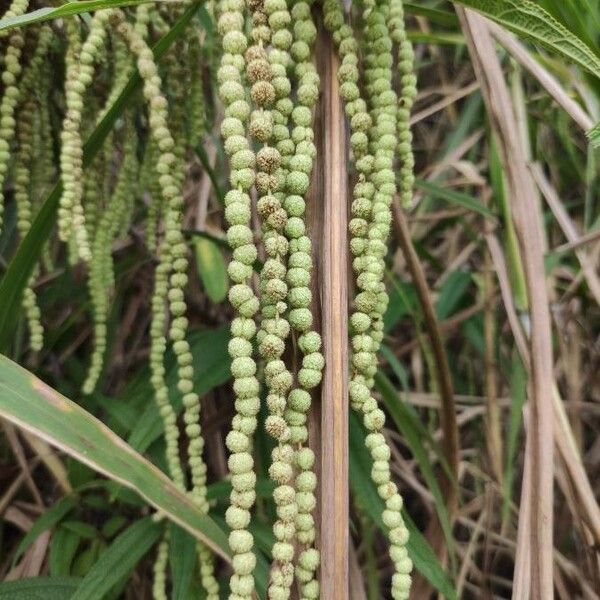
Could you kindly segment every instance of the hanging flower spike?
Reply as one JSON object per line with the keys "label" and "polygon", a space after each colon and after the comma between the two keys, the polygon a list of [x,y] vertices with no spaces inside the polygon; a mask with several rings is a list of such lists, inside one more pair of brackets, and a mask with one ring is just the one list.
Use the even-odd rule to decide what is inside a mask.
{"label": "hanging flower spike", "polygon": [[[249,192],[255,181],[255,173],[252,161],[246,165],[232,163],[230,173],[231,190],[225,195],[226,219],[228,223],[227,238],[234,255],[227,269],[234,286],[230,288],[229,299],[237,314],[232,323],[229,353],[232,359],[236,413],[232,422],[232,429],[225,440],[230,453],[228,463],[231,474],[232,491],[230,497],[230,505],[226,512],[226,522],[232,530],[228,541],[233,555],[233,573],[230,579],[230,600],[251,600],[254,589],[254,571],[257,559],[253,551],[254,540],[249,530],[250,512],[256,497],[256,478],[251,450],[260,404],[259,389],[252,343],[256,334],[255,316],[259,309],[259,301],[249,284],[253,266],[258,254],[253,238]],[[223,52],[218,72],[219,93],[225,109],[225,116],[220,127],[226,153],[233,162],[235,154],[250,151],[245,128],[251,112],[241,78],[245,67],[244,54],[248,45],[244,32],[244,0],[220,0],[219,5],[218,32],[222,37]]]}
{"label": "hanging flower spike", "polygon": [[[206,466],[202,458],[203,441],[199,421],[199,397],[193,390],[193,357],[186,337],[188,324],[183,289],[187,283],[187,249],[181,228],[181,216],[183,208],[183,198],[181,192],[182,175],[175,175],[174,168],[177,164],[176,145],[168,126],[168,103],[161,91],[161,81],[152,52],[137,30],[124,20],[122,11],[115,11],[116,27],[137,59],[137,66],[144,83],[144,95],[149,106],[151,134],[159,152],[156,168],[165,205],[165,234],[159,253],[159,264],[156,270],[155,289],[153,297],[153,320],[151,326],[152,349],[151,356],[152,379],[157,399],[165,425],[165,436],[167,443],[167,458],[173,479],[185,490],[185,480],[179,458],[178,440],[179,436],[175,415],[168,396],[168,390],[164,378],[164,353],[166,349],[164,308],[167,300],[172,318],[169,334],[173,342],[173,349],[178,367],[178,388],[183,397],[184,412],[192,483],[191,498],[202,511],[208,511],[206,496]],[[202,584],[211,600],[218,595],[218,584],[214,577],[210,553],[200,545]]]}
{"label": "hanging flower spike", "polygon": [[[108,22],[112,11],[99,10],[95,13],[90,24],[89,34],[78,53],[76,47],[72,49],[66,67],[66,95],[67,111],[63,123],[61,157],[61,176],[63,183],[63,192],[59,203],[58,216],[59,237],[63,241],[73,240],[77,255],[82,260],[87,263],[91,260],[91,249],[86,228],[82,201],[83,195],[83,150],[80,130],[84,103],[83,96],[92,81],[94,70],[94,64],[105,49]],[[68,21],[70,44],[78,44],[78,34],[73,23]]]}
{"label": "hanging flower spike", "polygon": [[[2,82],[4,86],[4,94],[0,103],[0,230],[1,232],[4,207],[4,184],[8,170],[10,155],[10,146],[15,134],[15,124],[14,113],[20,97],[20,90],[17,82],[22,70],[20,62],[24,40],[21,28],[11,30],[4,60],[4,70],[2,74]],[[14,0],[5,16],[17,16],[26,12],[28,5],[28,0]]]}

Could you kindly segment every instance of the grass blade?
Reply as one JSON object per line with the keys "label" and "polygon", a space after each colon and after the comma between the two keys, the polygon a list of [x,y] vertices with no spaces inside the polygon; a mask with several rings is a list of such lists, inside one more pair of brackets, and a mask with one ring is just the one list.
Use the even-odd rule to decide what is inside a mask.
{"label": "grass blade", "polygon": [[101,422],[76,404],[66,398],[15,363],[0,354],[0,416],[33,433],[104,475],[135,491],[151,505],[184,528],[227,560],[229,555],[226,533],[207,515],[202,515],[189,499],[176,488],[166,475],[136,452]]}
{"label": "grass blade", "polygon": [[417,179],[414,184],[429,195],[435,198],[439,198],[448,202],[478,213],[487,218],[493,220],[497,217],[489,209],[475,198],[467,194],[448,189],[426,180],[421,179]]}
{"label": "grass blade", "polygon": [[117,583],[129,575],[139,561],[159,539],[164,528],[160,523],[155,523],[150,516],[136,522],[119,535],[101,555],[94,565],[82,580],[71,600],[95,600],[99,598],[104,598]]}
{"label": "grass blade", "polygon": [[21,27],[44,21],[72,16],[82,13],[98,10],[136,5],[152,1],[157,2],[169,2],[174,3],[173,0],[81,0],[73,2],[68,2],[56,8],[50,7],[41,8],[24,14],[19,16],[0,19],[0,31]]}
{"label": "grass blade", "polygon": [[170,553],[169,558],[171,573],[172,588],[171,597],[172,600],[187,600],[189,597],[190,588],[192,581],[192,576],[196,562],[196,542],[190,534],[178,526],[171,524],[170,541]]}
{"label": "grass blade", "polygon": [[77,502],[76,496],[72,495],[61,499],[43,513],[33,524],[27,533],[21,540],[15,552],[13,560],[13,564],[15,564],[32,543],[39,537],[39,535],[56,524],[72,510],[76,506]]}
{"label": "grass blade", "polygon": [[69,600],[82,579],[76,578],[39,577],[32,577],[14,581],[0,583],[0,600]]}

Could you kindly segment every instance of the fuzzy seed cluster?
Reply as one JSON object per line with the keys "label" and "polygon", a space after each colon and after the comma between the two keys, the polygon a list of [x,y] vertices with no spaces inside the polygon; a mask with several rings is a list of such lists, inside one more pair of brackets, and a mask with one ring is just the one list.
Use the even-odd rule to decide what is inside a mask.
{"label": "fuzzy seed cluster", "polygon": [[[254,264],[258,255],[251,227],[251,201],[249,192],[255,181],[255,156],[250,147],[247,137],[247,126],[251,110],[243,80],[246,63],[244,56],[248,43],[244,30],[244,0],[220,0],[219,5],[218,32],[221,37],[223,50],[217,74],[220,97],[224,106],[224,118],[220,127],[225,150],[230,160],[230,190],[225,197],[225,217],[228,224],[227,238],[234,255],[227,271],[233,283],[229,292],[229,300],[236,313],[231,325],[231,339],[229,343],[229,353],[232,359],[232,370],[236,412],[226,442],[230,455],[228,461],[232,486],[230,505],[226,512],[226,521],[231,530],[229,541],[232,557],[233,574],[230,579],[230,600],[251,600],[254,590],[254,571],[256,564],[253,535],[249,532],[250,512],[256,500],[254,462],[251,451],[260,403],[256,361],[253,355],[253,344],[257,329],[255,319],[259,309],[259,301],[250,284]],[[260,92],[260,87],[254,90],[256,94],[269,92]]]}
{"label": "fuzzy seed cluster", "polygon": [[[4,184],[9,167],[10,153],[10,147],[14,137],[16,121],[14,117],[15,110],[20,98],[20,92],[18,84],[18,80],[22,70],[21,57],[24,40],[21,28],[11,30],[4,58],[4,69],[1,74],[4,91],[0,104],[0,229],[1,231],[4,206]],[[28,0],[14,0],[5,16],[16,16],[26,12],[28,5]]]}
{"label": "fuzzy seed cluster", "polygon": [[61,135],[62,143],[60,161],[63,192],[60,199],[58,213],[58,226],[59,236],[62,241],[72,241],[80,259],[89,264],[92,257],[82,202],[83,194],[83,148],[81,136],[81,127],[84,105],[84,95],[87,88],[91,85],[95,68],[95,63],[105,48],[108,23],[112,10],[101,10],[96,12],[92,18],[88,36],[79,50],[79,33],[76,25],[69,23],[70,42],[73,46],[69,53],[70,58],[66,64],[66,82],[65,87],[67,108]]}
{"label": "fuzzy seed cluster", "polygon": [[316,506],[315,490],[317,482],[314,470],[314,453],[303,445],[308,441],[307,416],[311,402],[311,391],[321,383],[324,360],[321,350],[321,336],[313,329],[312,318],[305,313],[311,309],[312,295],[310,288],[310,282],[313,264],[310,240],[305,234],[305,199],[316,154],[312,124],[312,113],[319,95],[319,77],[313,62],[316,28],[313,21],[309,2],[297,1],[292,4],[293,40],[291,51],[297,88],[297,100],[291,115],[293,124],[292,137],[294,144],[294,155],[290,158],[285,206],[291,221],[297,224],[286,229],[291,250],[288,261],[288,301],[291,311],[296,311],[291,325],[298,336],[298,345],[303,357],[295,388],[289,394],[285,417],[291,432],[291,440],[295,448],[294,462],[296,474],[295,483],[298,512],[296,516],[297,539],[299,550],[295,572],[300,588],[301,600],[319,598],[320,590],[316,574],[320,561],[320,554],[314,547],[316,532],[313,513]]}
{"label": "fuzzy seed cluster", "polygon": [[[155,289],[152,300],[153,316],[151,327],[151,377],[164,425],[167,444],[167,460],[172,477],[184,489],[185,481],[179,458],[179,434],[165,381],[164,354],[167,342],[164,333],[166,327],[165,304],[167,304],[171,318],[169,332],[177,365],[177,389],[183,396],[185,430],[188,440],[188,462],[192,482],[191,498],[201,511],[208,512],[206,496],[206,467],[202,455],[204,443],[200,425],[200,403],[198,395],[194,390],[194,375],[193,358],[187,337],[188,324],[184,291],[188,279],[187,272],[188,266],[187,249],[182,230],[183,197],[181,191],[182,176],[177,174],[176,144],[169,128],[168,103],[161,90],[162,84],[152,52],[138,30],[123,19],[123,12],[115,12],[116,29],[136,57],[138,70],[144,82],[143,93],[149,108],[149,122],[152,139],[159,151],[156,166],[164,207],[165,230],[155,277]],[[211,600],[218,596],[218,583],[215,579],[211,560],[207,561],[207,552],[200,546],[201,572],[202,584]]]}
{"label": "fuzzy seed cluster", "polygon": [[397,67],[400,79],[400,100],[397,112],[397,127],[398,145],[397,150],[400,161],[399,195],[401,203],[404,207],[411,206],[414,181],[414,158],[412,148],[412,134],[410,128],[410,112],[417,94],[416,83],[416,76],[414,70],[414,54],[411,42],[407,38],[405,27],[404,12],[402,0],[390,0],[390,7],[388,25],[393,42],[397,45]]}
{"label": "fuzzy seed cluster", "polygon": [[[250,125],[251,134],[262,146],[256,156],[256,187],[258,195],[257,208],[262,224],[264,246],[267,257],[260,274],[260,298],[262,322],[257,338],[260,353],[264,361],[265,379],[268,387],[266,430],[275,440],[277,444],[272,453],[269,475],[276,484],[273,496],[277,514],[273,527],[275,542],[272,549],[273,563],[270,574],[268,596],[270,600],[284,600],[288,598],[293,580],[293,569],[296,503],[293,482],[293,450],[290,444],[290,430],[283,416],[286,404],[286,397],[293,384],[293,376],[283,359],[290,327],[286,317],[288,287],[286,282],[288,243],[284,233],[289,218],[283,205],[285,178],[280,147],[286,152],[283,142],[289,138],[288,123],[290,108],[289,97],[291,86],[286,70],[291,42],[287,29],[291,20],[285,1],[277,0],[253,1],[249,3],[253,25],[251,36],[254,43],[246,52],[246,75],[250,85],[253,108]],[[272,129],[263,128],[265,122],[272,123]],[[264,48],[270,44],[272,48],[268,53]],[[279,148],[270,145],[273,140]]]}

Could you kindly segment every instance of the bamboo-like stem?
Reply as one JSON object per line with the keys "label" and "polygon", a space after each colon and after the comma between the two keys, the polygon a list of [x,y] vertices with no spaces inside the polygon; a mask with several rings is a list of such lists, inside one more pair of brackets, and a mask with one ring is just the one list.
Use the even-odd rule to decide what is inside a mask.
{"label": "bamboo-like stem", "polygon": [[530,592],[523,594],[523,588],[517,584],[513,589],[513,598],[529,597],[533,600],[552,600],[553,596],[553,448],[553,365],[550,314],[543,262],[544,246],[541,228],[542,219],[533,181],[526,165],[526,154],[519,140],[517,124],[509,93],[486,21],[474,12],[457,7],[457,11],[481,89],[492,127],[499,145],[499,153],[508,184],[515,227],[523,261],[530,303],[531,333],[529,342],[531,362],[530,397],[530,417],[528,431],[527,453],[530,461],[527,483],[530,493],[526,499],[530,510],[525,510],[522,502],[519,524],[519,539],[524,542],[523,532],[527,532],[527,544],[523,543],[518,546],[517,572],[521,561],[529,566]]}
{"label": "bamboo-like stem", "polygon": [[[444,447],[447,460],[454,478],[458,478],[459,444],[459,439],[453,388],[447,356],[444,347],[439,324],[435,311],[423,269],[412,242],[406,218],[397,201],[393,205],[393,214],[395,227],[399,243],[415,286],[424,317],[424,323],[429,336],[436,366],[435,373],[441,400],[441,423],[444,434]],[[451,515],[456,509],[457,505],[456,482],[448,482],[447,506]]]}
{"label": "bamboo-like stem", "polygon": [[[447,356],[444,347],[439,325],[424,272],[413,244],[407,220],[396,198],[392,206],[396,234],[414,284],[424,317],[424,323],[430,340],[435,366],[433,374],[436,380],[440,396],[444,454],[447,459],[452,477],[448,478],[445,474],[442,482],[449,516],[452,522],[458,507],[458,487],[459,437],[453,388]],[[448,555],[439,518],[434,514],[427,530],[427,535],[438,557],[445,562]],[[425,597],[431,588],[424,578],[419,576],[415,581],[412,594],[416,597]]]}
{"label": "bamboo-like stem", "polygon": [[[484,355],[485,375],[486,416],[487,444],[490,463],[496,480],[501,484],[503,479],[503,454],[501,420],[500,410],[498,403],[495,351],[496,324],[494,310],[495,287],[492,272],[493,266],[489,254],[485,251],[484,258],[482,285],[482,293],[484,305],[484,329],[485,351]],[[484,222],[484,228],[488,227]]]}
{"label": "bamboo-like stem", "polygon": [[313,214],[312,223],[320,221],[321,227],[314,227],[311,233],[317,256],[318,286],[322,316],[322,332],[325,361],[320,403],[315,403],[315,408],[320,411],[320,478],[321,484],[319,501],[321,566],[321,597],[330,600],[347,600],[349,596],[348,580],[349,534],[348,433],[348,328],[347,316],[348,294],[347,191],[346,140],[344,117],[337,81],[337,60],[331,39],[321,32],[319,43],[320,70],[322,83],[320,144],[316,170],[320,171],[315,180],[323,184],[312,195],[320,205],[321,220]]}

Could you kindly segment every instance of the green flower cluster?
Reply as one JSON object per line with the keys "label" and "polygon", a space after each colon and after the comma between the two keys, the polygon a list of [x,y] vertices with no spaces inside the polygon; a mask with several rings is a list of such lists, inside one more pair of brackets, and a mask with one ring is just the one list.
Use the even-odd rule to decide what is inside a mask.
{"label": "green flower cluster", "polygon": [[71,23],[69,27],[71,46],[66,64],[66,82],[65,87],[67,108],[61,135],[62,141],[60,161],[63,192],[60,199],[58,213],[58,226],[59,236],[62,241],[73,243],[79,258],[88,264],[91,260],[92,256],[82,201],[83,195],[83,151],[81,135],[81,126],[85,92],[92,82],[96,62],[105,48],[108,21],[112,11],[97,11],[91,19],[89,34],[79,49],[79,33],[76,26]]}
{"label": "green flower cluster", "polygon": [[[4,208],[4,182],[9,168],[10,152],[10,146],[14,136],[16,123],[14,115],[20,96],[20,92],[18,84],[18,79],[22,72],[21,58],[24,41],[22,30],[18,28],[11,31],[4,58],[4,69],[1,75],[4,88],[4,94],[0,103],[0,229],[1,231]],[[28,6],[28,0],[14,0],[5,15],[8,17],[20,15],[26,11]]]}
{"label": "green flower cluster", "polygon": [[400,78],[400,101],[397,112],[397,132],[398,146],[397,150],[400,161],[400,200],[403,206],[407,207],[411,204],[414,182],[414,158],[412,148],[412,134],[410,128],[410,113],[417,93],[416,84],[416,76],[414,70],[414,54],[412,46],[406,35],[403,4],[401,0],[390,0],[390,6],[388,22],[391,38],[397,46],[397,67]]}
{"label": "green flower cluster", "polygon": [[112,260],[112,244],[126,217],[129,198],[135,194],[138,167],[136,138],[133,134],[132,121],[128,118],[124,133],[123,159],[115,188],[94,232],[88,284],[93,307],[94,329],[94,347],[87,376],[82,388],[83,394],[92,394],[102,371],[107,341],[107,326],[109,291],[114,282],[114,270]]}
{"label": "green flower cluster", "polygon": [[291,48],[297,91],[297,101],[291,115],[294,126],[292,136],[295,146],[293,156],[289,159],[287,182],[287,195],[284,205],[289,217],[286,233],[290,247],[287,282],[289,287],[288,298],[292,328],[298,335],[298,344],[303,357],[295,388],[289,393],[285,419],[290,428],[291,442],[295,447],[294,463],[296,471],[295,483],[297,511],[296,520],[297,540],[299,551],[295,573],[300,586],[300,597],[305,600],[319,597],[319,585],[316,575],[320,560],[319,552],[314,548],[316,533],[313,511],[316,505],[315,491],[317,482],[314,472],[314,453],[303,445],[308,441],[307,416],[311,403],[310,391],[320,384],[325,359],[321,353],[321,337],[313,328],[311,307],[312,297],[310,282],[313,266],[311,243],[305,232],[305,201],[316,154],[312,124],[312,113],[319,94],[319,77],[313,62],[316,28],[312,19],[310,3],[299,0],[292,5],[293,41]]}
{"label": "green flower cluster", "polygon": [[[46,62],[46,56],[52,37],[52,29],[43,25],[40,29],[35,50],[27,66],[19,83],[19,115],[17,121],[17,144],[14,174],[14,198],[17,210],[17,228],[20,238],[24,237],[30,229],[35,207],[32,198],[34,194],[36,157],[33,150],[40,147],[39,135],[41,135],[38,121],[41,117],[43,100],[39,107],[36,102],[35,87],[44,77]],[[33,288],[33,284],[38,274],[36,270],[24,292],[22,305],[25,311],[29,331],[30,345],[34,352],[42,349],[44,331],[41,322],[41,314]],[[41,174],[45,176],[42,167]]]}
{"label": "green flower cluster", "polygon": [[[30,197],[31,177],[34,143],[33,123],[35,112],[35,103],[30,99],[24,103],[18,122],[16,163],[14,175],[14,198],[17,210],[17,229],[22,239],[31,227],[32,205]],[[43,343],[43,327],[41,323],[41,315],[32,285],[37,274],[35,272],[24,292],[22,304],[25,311],[29,332],[31,349],[35,351],[41,350]]]}
{"label": "green flower cluster", "polygon": [[[293,149],[287,125],[292,106],[290,99],[291,85],[285,68],[290,59],[289,50],[292,41],[287,28],[291,20],[285,1],[277,0],[251,3],[253,27],[251,35],[255,43],[246,53],[246,75],[251,84],[251,95],[258,109],[252,112],[250,128],[257,140],[265,145],[257,153],[256,186],[258,193],[257,209],[262,221],[264,246],[267,257],[260,274],[261,308],[262,323],[257,338],[260,353],[265,362],[265,377],[268,389],[267,404],[269,415],[266,420],[266,431],[278,442],[272,453],[269,475],[277,483],[273,496],[276,507],[277,519],[273,526],[275,541],[272,550],[274,564],[271,569],[268,596],[272,600],[283,600],[289,597],[294,573],[293,568],[296,506],[295,491],[293,485],[293,449],[290,443],[290,429],[284,418],[287,395],[293,384],[293,376],[282,358],[291,328],[286,317],[288,286],[286,282],[288,241],[284,234],[288,221],[288,215],[283,205],[286,171],[282,163]],[[265,121],[272,123],[272,130],[262,127]],[[255,93],[258,84],[268,93]],[[270,43],[272,47],[268,53],[263,46]],[[271,140],[277,143],[277,148],[268,145]]]}
{"label": "green flower cluster", "polygon": [[[230,157],[232,191],[226,197],[226,218],[230,225],[228,237],[235,253],[228,269],[234,284],[230,298],[235,308],[249,307],[248,317],[254,318],[257,298],[245,282],[252,276],[251,263],[242,262],[236,253],[252,240],[249,188],[254,185],[257,192],[257,211],[262,223],[262,237],[266,259],[260,273],[260,300],[261,326],[256,336],[259,352],[264,361],[264,373],[268,391],[266,429],[276,441],[269,473],[277,485],[273,495],[278,515],[273,527],[275,541],[268,593],[270,600],[288,599],[294,578],[295,543],[301,544],[296,573],[304,598],[319,598],[319,588],[315,573],[319,563],[319,554],[312,546],[315,539],[314,517],[316,478],[313,471],[314,453],[303,445],[307,440],[306,415],[311,403],[310,391],[320,383],[324,363],[320,336],[312,330],[310,278],[312,267],[311,244],[304,221],[305,201],[316,151],[312,126],[312,110],[318,97],[319,78],[312,62],[316,32],[308,2],[295,2],[291,15],[285,0],[249,1],[252,23],[250,47],[243,31],[243,12],[240,4],[223,3],[219,25],[224,52],[219,72],[220,92],[226,108],[222,129],[226,152]],[[237,413],[228,441],[232,479],[235,491],[237,475],[244,474],[244,485],[253,479],[250,436],[255,428],[240,437]],[[251,338],[231,341],[234,388],[238,391],[241,381],[258,391],[255,360],[251,356],[253,328],[247,328]],[[298,344],[303,354],[302,365],[296,379],[283,359],[290,330],[299,335]],[[244,529],[249,521],[251,504],[239,512],[234,493],[228,523],[233,529]],[[240,586],[251,580],[236,570],[236,561],[231,582],[232,598],[247,598],[253,588]],[[245,124],[249,118],[248,133],[261,147],[255,153],[248,145]],[[294,70],[297,99],[294,103],[288,71]],[[245,86],[249,87],[252,109],[245,98]],[[238,474],[242,451],[246,470]],[[246,81],[242,77],[242,54],[244,59]],[[258,401],[251,411],[258,411]]]}
{"label": "green flower cluster", "polygon": [[[231,325],[231,339],[229,343],[229,353],[232,359],[236,413],[232,422],[232,428],[225,441],[231,454],[228,461],[232,486],[230,505],[226,512],[226,521],[231,530],[229,541],[232,554],[233,575],[230,580],[230,600],[251,600],[254,589],[253,573],[256,563],[256,557],[253,551],[254,539],[248,528],[250,521],[250,511],[256,499],[254,463],[251,452],[253,435],[257,425],[256,416],[260,408],[259,382],[256,376],[256,362],[253,356],[253,342],[257,330],[255,318],[259,308],[259,301],[250,284],[254,264],[258,255],[251,227],[251,201],[249,193],[255,181],[255,155],[250,149],[247,137],[247,125],[251,112],[242,78],[246,64],[244,57],[247,47],[247,39],[244,33],[244,0],[220,0],[219,5],[218,32],[222,39],[223,52],[217,74],[219,93],[225,112],[221,127],[225,150],[231,161],[230,181],[231,189],[225,196],[225,217],[228,223],[227,238],[233,252],[233,258],[229,265],[228,272],[233,284],[229,292],[229,300],[237,314]],[[267,95],[269,87],[265,85],[256,87],[255,95],[259,94],[261,87]]]}
{"label": "green flower cluster", "polygon": [[[141,197],[145,200],[146,245],[156,262],[149,337],[151,382],[164,429],[167,468],[173,480],[204,514],[209,510],[200,399],[195,389],[195,364],[188,338],[186,291],[189,265],[187,243],[184,236],[184,185],[197,183],[186,172],[190,151],[206,135],[208,115],[223,113],[220,129],[229,166],[229,190],[224,197],[224,214],[231,251],[229,300],[234,310],[229,347],[236,410],[226,442],[232,489],[226,515],[232,559],[229,600],[249,600],[255,596],[254,572],[257,560],[249,521],[257,497],[253,442],[261,407],[260,378],[265,381],[265,429],[275,442],[268,471],[274,483],[273,561],[267,591],[269,600],[288,600],[295,581],[301,600],[317,600],[320,596],[315,518],[316,493],[315,455],[308,445],[308,415],[326,363],[313,315],[313,248],[306,227],[306,210],[317,151],[313,121],[320,83],[315,63],[316,26],[314,0],[218,0],[217,32],[223,46],[217,70],[219,104],[213,105],[204,81],[206,64],[202,33],[192,29],[176,39],[158,67],[148,40],[169,30],[184,8],[141,3],[132,13],[117,9],[97,11],[89,20],[67,19],[58,27],[42,26],[25,69],[21,66],[24,40],[21,28],[8,33],[2,79],[4,94],[0,102],[0,221],[5,178],[12,170],[19,237],[29,232],[39,190],[53,181],[53,103],[37,96],[51,90],[54,72],[44,66],[56,30],[66,36],[64,117],[60,134],[60,173],[63,185],[58,214],[58,238],[68,244],[70,261],[87,263],[93,316],[94,344],[83,393],[91,394],[101,378],[107,346],[107,315],[115,279],[112,251],[114,242],[130,230]],[[350,129],[350,149],[355,172],[349,228],[356,291],[350,316],[351,372],[349,399],[368,431],[366,446],[373,460],[371,476],[385,505],[382,519],[387,528],[395,570],[392,581],[392,598],[408,598],[412,565],[405,548],[409,534],[401,515],[402,499],[390,473],[390,448],[383,434],[385,416],[373,391],[388,296],[383,281],[393,199],[398,194],[403,205],[411,203],[414,180],[410,113],[416,94],[412,47],[406,35],[402,0],[363,0],[360,37],[347,22],[340,0],[323,0],[323,21],[335,42],[341,60],[337,75]],[[143,97],[134,97],[93,162],[93,173],[84,178],[82,136],[103,118],[124,89],[136,67],[143,82]],[[158,546],[154,570],[153,597],[167,600],[170,539],[168,529]],[[37,269],[23,297],[32,350],[42,349],[43,335],[40,313],[32,287]],[[200,543],[197,552],[202,584],[209,600],[220,597],[211,551]],[[165,353],[171,345],[176,366],[176,384],[183,408],[181,431],[166,378]],[[26,12],[28,0],[13,0],[6,17]],[[14,165],[10,161],[10,148],[15,145]],[[394,77],[400,82],[398,95],[394,89]]]}
{"label": "green flower cluster", "polygon": [[[156,269],[154,294],[152,300],[153,317],[151,325],[151,378],[155,391],[155,396],[164,423],[167,448],[167,461],[172,478],[184,490],[185,478],[179,458],[179,434],[165,379],[164,355],[167,343],[165,334],[166,322],[165,308],[167,304],[171,318],[169,332],[177,365],[178,389],[183,397],[185,430],[188,440],[188,462],[192,482],[191,498],[202,512],[209,511],[206,496],[206,467],[202,455],[204,443],[200,425],[200,403],[198,395],[194,390],[194,375],[193,358],[187,337],[188,323],[184,291],[188,278],[187,246],[182,233],[183,199],[181,191],[182,175],[177,173],[178,160],[175,154],[176,144],[168,126],[168,102],[161,90],[162,84],[152,52],[138,30],[126,21],[121,11],[115,11],[113,21],[117,31],[123,38],[136,58],[138,70],[144,82],[143,92],[149,109],[150,134],[158,150],[156,170],[164,204],[165,232],[159,251],[159,263]],[[202,584],[211,600],[218,597],[218,583],[215,578],[210,553],[201,545],[199,549]]]}

